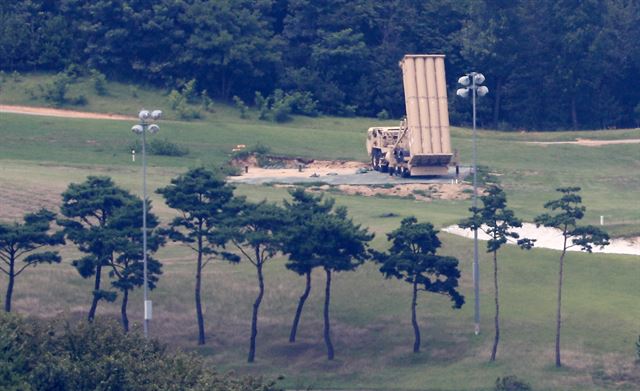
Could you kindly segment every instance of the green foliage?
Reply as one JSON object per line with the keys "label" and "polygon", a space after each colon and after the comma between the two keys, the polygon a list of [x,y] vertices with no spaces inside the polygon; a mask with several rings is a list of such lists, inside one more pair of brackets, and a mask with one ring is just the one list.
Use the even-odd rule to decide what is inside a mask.
{"label": "green foliage", "polygon": [[270,107],[270,98],[266,98],[258,91],[256,91],[254,101],[255,105],[259,112],[258,120],[267,120],[268,118]]}
{"label": "green foliage", "polygon": [[522,380],[515,376],[506,376],[502,378],[498,377],[496,380],[495,391],[530,391],[532,390],[531,386]]}
{"label": "green foliage", "polygon": [[386,109],[383,109],[375,115],[380,120],[387,120],[390,118],[390,114],[389,113]]}
{"label": "green foliage", "polygon": [[266,120],[270,119],[276,122],[286,122],[291,119],[290,114],[296,114],[310,116],[314,117],[319,115],[318,107],[318,102],[313,99],[313,95],[309,92],[301,92],[297,91],[290,93],[286,93],[280,89],[276,89],[273,94],[265,98],[258,90],[255,93],[254,103],[259,111],[259,120]]}
{"label": "green foliage", "polygon": [[189,82],[185,83],[183,87],[182,86],[181,95],[183,96],[187,103],[192,104],[197,102],[198,94],[197,96],[196,85],[196,80],[192,78]]}
{"label": "green foliage", "polygon": [[447,295],[453,302],[453,308],[460,309],[464,303],[464,296],[458,292],[458,280],[460,276],[457,258],[435,255],[441,244],[435,229],[431,223],[419,223],[415,217],[407,217],[402,220],[401,226],[387,235],[387,240],[393,243],[387,254],[372,250],[371,252],[375,260],[382,264],[379,271],[387,278],[396,277],[412,285],[412,322],[415,336],[413,352],[417,354],[420,350],[421,338],[416,313],[418,290]]}
{"label": "green foliage", "polygon": [[[197,100],[194,80],[214,97],[229,101],[234,95],[249,100],[256,89],[268,96],[278,89],[301,95],[297,103],[275,102],[274,121],[286,121],[288,105],[292,114],[315,115],[319,112],[346,116],[359,115],[373,116],[386,110],[392,119],[405,113],[401,75],[396,63],[408,52],[446,53],[448,83],[450,87],[460,75],[473,68],[485,72],[490,94],[479,101],[478,118],[480,125],[508,129],[609,128],[635,125],[639,94],[627,92],[640,90],[634,73],[640,62],[640,50],[629,43],[639,41],[640,5],[635,2],[616,1],[550,2],[538,7],[534,2],[456,1],[389,3],[377,5],[370,1],[330,0],[320,3],[305,0],[272,4],[248,0],[180,2],[161,0],[156,7],[126,7],[122,0],[117,0],[112,8],[76,0],[69,6],[38,1],[6,3],[0,13],[0,68],[9,72],[33,70],[58,71],[72,65],[78,70],[97,68],[117,79],[137,80],[157,86],[176,86],[186,79],[193,90],[185,97],[191,105]],[[450,98],[452,122],[467,123],[471,120],[468,100]],[[538,88],[521,90],[516,87],[529,80],[545,80]],[[155,20],[152,24],[139,23],[143,20]]]}
{"label": "green foliage", "polygon": [[189,150],[187,147],[183,147],[171,141],[166,138],[162,139],[152,139],[149,143],[149,153],[154,155],[163,156],[185,156],[189,154]]}
{"label": "green foliage", "polygon": [[511,229],[522,227],[522,221],[516,217],[514,212],[507,208],[507,200],[505,192],[500,187],[493,185],[485,190],[484,194],[480,197],[483,207],[472,207],[469,209],[472,213],[471,217],[463,220],[459,223],[459,227],[476,231],[482,231],[490,237],[487,243],[487,252],[493,252],[494,298],[496,315],[495,316],[495,337],[490,360],[495,362],[500,335],[500,320],[499,316],[500,310],[499,300],[498,265],[498,252],[503,245],[507,243],[509,239],[513,239],[517,240],[517,245],[523,249],[531,249],[536,239],[520,238],[519,234]]}
{"label": "green foliage", "polygon": [[330,213],[333,209],[336,201],[332,199],[326,199],[321,195],[314,195],[306,191],[301,186],[289,191],[292,201],[284,200],[284,206],[290,220],[287,228],[288,232],[285,236],[282,252],[288,256],[287,269],[291,270],[300,275],[311,272],[312,269],[321,265],[321,259],[322,255],[315,250],[319,247],[317,243],[309,242],[316,240],[323,241],[322,237],[314,236],[314,218],[323,214]]}
{"label": "green foliage", "polygon": [[172,241],[181,243],[195,252],[196,258],[196,287],[195,291],[196,311],[199,332],[198,337],[198,345],[205,345],[204,321],[200,295],[201,287],[202,270],[212,259],[221,258],[231,262],[239,262],[237,255],[224,251],[225,244],[231,239],[227,221],[231,212],[229,210],[234,188],[228,184],[212,171],[202,168],[194,168],[171,180],[171,184],[156,191],[164,197],[167,206],[182,212],[173,219],[165,233]]}
{"label": "green foliage", "polygon": [[105,75],[96,69],[92,69],[90,72],[90,80],[96,93],[101,96],[104,96],[108,94],[107,85],[107,80]]}
{"label": "green foliage", "polygon": [[230,240],[246,260],[256,267],[259,292],[253,305],[249,353],[247,361],[251,363],[255,361],[256,347],[256,340],[258,329],[258,312],[264,293],[264,285],[263,266],[282,249],[288,219],[283,209],[275,204],[268,203],[264,201],[257,203],[248,202],[243,198],[236,198],[231,209],[235,213],[229,217],[226,223],[230,229]]}
{"label": "green foliage", "polygon": [[[111,301],[116,300],[116,293],[102,288],[101,281],[103,268],[109,269],[111,277],[115,278],[114,287],[126,292],[143,283],[140,277],[141,245],[140,218],[142,202],[136,197],[115,185],[109,177],[89,176],[85,182],[79,184],[71,183],[62,195],[61,213],[64,217],[57,222],[63,227],[66,237],[76,245],[80,251],[86,255],[71,262],[83,278],[94,277],[93,297],[88,316],[89,321],[94,319],[97,306],[100,300]],[[158,223],[157,219],[152,213],[148,213],[149,245],[150,254],[156,251],[163,241],[154,230]],[[150,286],[154,287],[160,272],[160,264],[152,259],[150,265]],[[126,301],[123,306],[123,322],[126,326]]]}
{"label": "green foliage", "polygon": [[172,391],[186,390],[243,391],[263,391],[276,390],[274,382],[250,377],[239,377],[232,374],[223,375],[211,370],[210,366],[194,355],[171,351],[156,341],[148,341],[137,333],[123,333],[120,328],[109,322],[84,323],[71,324],[67,321],[40,322],[28,321],[6,315],[0,315],[0,369],[0,387],[4,390],[142,390],[154,389]]}
{"label": "green foliage", "polygon": [[214,103],[212,99],[208,96],[207,90],[202,90],[200,96],[202,109],[207,112],[211,112],[211,113],[215,112]]}
{"label": "green foliage", "polygon": [[249,108],[241,98],[237,96],[234,96],[233,99],[235,105],[238,110],[239,110],[240,114],[240,118],[245,119],[249,118],[248,113]]}
{"label": "green foliage", "polygon": [[[29,213],[24,216],[23,223],[6,223],[0,222],[0,259],[3,263],[0,267],[0,272],[7,274],[8,282],[5,298],[5,311],[10,313],[15,279],[28,268],[45,263],[61,263],[61,258],[57,251],[36,251],[45,246],[53,246],[64,244],[63,232],[49,233],[51,224],[55,219],[55,213],[42,209],[35,213]],[[19,259],[23,263],[18,263]]]}
{"label": "green foliage", "polygon": [[139,94],[139,90],[137,86],[131,85],[129,87],[129,93],[131,97],[136,98],[137,98]]}
{"label": "green foliage", "polygon": [[457,259],[449,257],[436,255],[437,250],[442,244],[437,236],[437,232],[431,223],[419,223],[415,217],[407,217],[402,220],[401,226],[387,235],[387,239],[392,243],[388,253],[373,252],[376,261],[381,262],[380,272],[388,278],[395,277],[416,286],[420,286],[424,291],[448,295],[453,303],[453,308],[461,308],[464,303],[464,297],[457,290],[460,273]]}
{"label": "green foliage", "polygon": [[[177,112],[179,118],[183,120],[189,120],[198,119],[202,117],[201,111],[190,104],[197,103],[196,83],[195,78],[184,85],[181,91],[173,90],[170,93],[168,97],[171,108]],[[203,101],[201,96],[201,103],[205,102]]]}
{"label": "green foliage", "polygon": [[67,94],[69,85],[71,81],[69,77],[66,73],[61,72],[55,75],[51,81],[44,85],[40,85],[39,87],[42,97],[46,100],[54,104],[59,106],[65,104],[67,101],[66,93]]}

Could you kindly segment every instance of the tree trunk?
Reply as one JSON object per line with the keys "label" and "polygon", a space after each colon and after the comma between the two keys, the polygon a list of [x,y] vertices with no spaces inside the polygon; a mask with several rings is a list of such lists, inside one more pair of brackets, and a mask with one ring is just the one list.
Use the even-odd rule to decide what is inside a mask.
{"label": "tree trunk", "polygon": [[494,251],[493,254],[494,278],[495,309],[495,320],[494,318],[495,326],[495,334],[490,361],[495,361],[499,342],[500,338],[499,310],[499,298],[498,275],[497,252],[498,251]]}
{"label": "tree trunk", "polygon": [[558,368],[562,366],[561,362],[560,349],[560,342],[561,320],[561,304],[562,296],[563,274],[564,259],[566,252],[566,244],[567,240],[566,235],[564,241],[563,251],[560,258],[560,263],[558,285],[557,303],[556,326],[555,353],[555,364]]}
{"label": "tree trunk", "polygon": [[330,327],[329,310],[330,301],[331,279],[331,272],[329,269],[325,269],[326,275],[325,301],[324,304],[324,338],[327,349],[327,356],[328,360],[334,360],[334,350],[333,345],[331,339]]}
{"label": "tree trunk", "polygon": [[5,302],[5,311],[7,312],[11,312],[11,308],[12,296],[14,285],[15,279],[14,262],[16,261],[12,258],[9,267],[9,272],[8,277],[9,279],[6,293]]}
{"label": "tree trunk", "polygon": [[97,307],[100,298],[99,297],[98,293],[100,290],[102,265],[100,264],[96,266],[96,272],[94,284],[94,289],[92,303],[89,312],[88,317],[88,321],[91,322],[94,320]]}
{"label": "tree trunk", "polygon": [[300,296],[298,305],[296,311],[291,330],[289,340],[291,343],[295,342],[297,330],[303,307],[309,295],[311,288],[311,270],[305,274],[306,278],[306,284],[305,289],[302,295]]}
{"label": "tree trunk", "polygon": [[201,299],[201,290],[202,268],[202,236],[198,236],[198,247],[197,268],[196,273],[195,296],[195,301],[197,318],[198,328],[198,345],[205,345],[205,337],[204,322]]}
{"label": "tree trunk", "polygon": [[[255,350],[257,331],[258,313],[260,304],[262,300],[264,292],[264,281],[262,271],[262,264],[258,257],[257,267],[257,271],[259,286],[259,293],[253,305],[253,309],[251,329],[250,346],[248,357],[248,362],[250,363],[254,362],[255,358]],[[256,255],[258,252],[256,250]]]}
{"label": "tree trunk", "polygon": [[421,339],[419,327],[417,320],[416,314],[417,298],[417,280],[414,276],[413,286],[411,311],[412,317],[412,323],[414,331],[415,340],[414,341],[413,352],[417,354],[420,350]]}
{"label": "tree trunk", "polygon": [[576,100],[575,96],[572,96],[571,101],[571,114],[573,130],[578,130],[578,121],[576,104]]}
{"label": "tree trunk", "polygon": [[125,289],[123,293],[123,296],[121,308],[121,315],[123,327],[125,332],[129,332],[129,322],[127,314],[128,296],[129,289]]}
{"label": "tree trunk", "polygon": [[493,119],[493,127],[497,130],[499,126],[499,122],[501,105],[501,84],[502,84],[500,79],[498,79],[496,85],[494,95]]}

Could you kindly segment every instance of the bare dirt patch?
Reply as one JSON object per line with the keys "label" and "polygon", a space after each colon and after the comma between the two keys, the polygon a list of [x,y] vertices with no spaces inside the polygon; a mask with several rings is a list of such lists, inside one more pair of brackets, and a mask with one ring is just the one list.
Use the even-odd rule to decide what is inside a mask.
{"label": "bare dirt patch", "polygon": [[51,108],[9,105],[0,105],[0,112],[19,114],[68,118],[97,119],[120,120],[136,120],[137,118],[130,116],[126,116],[109,113],[95,113]]}
{"label": "bare dirt patch", "polygon": [[[381,196],[412,197],[417,200],[426,201],[430,201],[434,199],[451,200],[464,200],[470,197],[471,186],[463,184],[398,184],[391,187],[387,187],[360,185],[340,185],[336,187],[345,194],[367,196]],[[464,190],[469,189],[469,191]]]}
{"label": "bare dirt patch", "polygon": [[[327,185],[322,185],[308,188],[312,192],[325,192],[330,190],[337,191],[344,194],[369,197],[380,196],[388,197],[411,198],[419,201],[446,200],[465,200],[471,198],[472,186],[464,184],[417,184],[396,184],[392,186],[368,185],[339,185],[335,186]],[[289,184],[277,184],[276,187],[287,188],[295,187],[295,185]]]}
{"label": "bare dirt patch", "polygon": [[[311,176],[324,176],[333,174],[338,175],[354,174],[358,170],[368,168],[368,164],[362,162],[337,160],[322,160],[268,156],[261,158],[254,156],[249,156],[248,158],[231,160],[231,164],[241,169],[243,178],[259,178],[268,177],[272,178],[287,177],[294,177],[307,178]],[[259,159],[263,159],[268,166],[260,168]]]}
{"label": "bare dirt patch", "polygon": [[576,145],[591,147],[598,147],[607,145],[626,144],[640,144],[640,139],[631,139],[609,140],[598,140],[578,138],[574,141],[564,141],[546,142],[530,141],[525,143],[529,144],[542,145],[559,145],[563,144]]}

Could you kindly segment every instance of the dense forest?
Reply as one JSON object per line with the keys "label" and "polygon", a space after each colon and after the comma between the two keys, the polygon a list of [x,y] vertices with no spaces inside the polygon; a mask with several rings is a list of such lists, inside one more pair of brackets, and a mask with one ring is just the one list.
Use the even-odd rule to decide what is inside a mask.
{"label": "dense forest", "polygon": [[[405,53],[442,53],[447,55],[447,78],[452,98],[458,76],[470,71],[484,72],[491,93],[479,103],[481,126],[503,129],[569,129],[627,127],[636,126],[640,119],[640,0],[431,0],[427,1],[319,0],[8,0],[0,2],[0,70],[21,72],[44,71],[56,72],[71,66],[86,70],[97,69],[110,79],[161,86],[169,91],[195,79],[199,90],[205,90],[213,98],[230,101],[234,95],[252,103],[257,90],[265,97],[277,90],[310,94],[325,114],[400,117],[405,114],[399,61]],[[452,123],[469,123],[469,101],[451,98],[450,103]]]}

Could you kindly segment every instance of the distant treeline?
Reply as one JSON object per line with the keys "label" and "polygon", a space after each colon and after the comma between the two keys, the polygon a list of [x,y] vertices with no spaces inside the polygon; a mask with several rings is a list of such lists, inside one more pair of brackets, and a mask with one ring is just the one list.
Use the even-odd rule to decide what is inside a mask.
{"label": "distant treeline", "polygon": [[640,0],[431,0],[427,1],[317,0],[10,0],[0,2],[0,69],[7,71],[59,71],[71,65],[103,72],[110,78],[175,88],[192,79],[212,97],[229,100],[236,95],[251,103],[257,90],[266,97],[278,88],[288,92],[311,93],[321,111],[328,114],[402,117],[405,113],[399,60],[407,53],[446,53],[452,123],[469,123],[469,102],[454,97],[455,81],[461,75],[471,70],[484,72],[491,93],[479,104],[479,119],[483,126],[507,129],[607,128],[636,126],[640,119]]}

